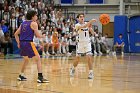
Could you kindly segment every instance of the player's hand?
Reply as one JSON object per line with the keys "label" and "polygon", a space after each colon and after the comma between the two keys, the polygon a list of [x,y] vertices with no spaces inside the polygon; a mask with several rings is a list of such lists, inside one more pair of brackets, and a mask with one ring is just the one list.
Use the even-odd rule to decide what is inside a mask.
{"label": "player's hand", "polygon": [[20,43],[17,44],[18,48],[20,48]]}

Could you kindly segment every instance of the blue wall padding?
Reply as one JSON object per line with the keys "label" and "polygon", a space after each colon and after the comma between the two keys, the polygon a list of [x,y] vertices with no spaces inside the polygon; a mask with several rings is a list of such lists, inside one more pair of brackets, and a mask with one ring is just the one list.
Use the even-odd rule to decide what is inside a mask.
{"label": "blue wall padding", "polygon": [[130,38],[130,46],[131,52],[138,53],[140,53],[140,15],[138,16],[134,16],[129,19],[129,24]]}
{"label": "blue wall padding", "polygon": [[61,3],[64,4],[72,4],[73,2],[73,0],[61,0]]}
{"label": "blue wall padding", "polygon": [[103,0],[89,0],[89,3],[92,4],[103,4]]}
{"label": "blue wall padding", "polygon": [[114,17],[114,44],[116,42],[116,38],[117,39],[119,34],[122,34],[125,41],[124,53],[125,52],[129,52],[128,38],[127,25],[128,20],[127,16],[123,16],[117,15]]}

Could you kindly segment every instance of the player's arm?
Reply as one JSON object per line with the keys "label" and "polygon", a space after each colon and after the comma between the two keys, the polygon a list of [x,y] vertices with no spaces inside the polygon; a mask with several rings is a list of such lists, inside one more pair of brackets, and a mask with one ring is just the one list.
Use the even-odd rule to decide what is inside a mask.
{"label": "player's arm", "polygon": [[38,28],[38,24],[36,22],[32,22],[31,25],[32,30],[34,30],[35,36],[39,38],[44,38],[46,36],[43,36],[43,35],[39,33]]}
{"label": "player's arm", "polygon": [[89,27],[89,31],[92,35],[93,36],[94,36],[94,32],[92,26],[92,24],[90,24]]}
{"label": "player's arm", "polygon": [[77,29],[85,28],[90,26],[93,22],[96,22],[96,19],[93,19],[91,20],[84,25],[82,26],[78,26]]}
{"label": "player's arm", "polygon": [[19,42],[19,37],[21,26],[17,29],[17,30],[14,35],[17,43],[18,45],[19,48],[20,40]]}

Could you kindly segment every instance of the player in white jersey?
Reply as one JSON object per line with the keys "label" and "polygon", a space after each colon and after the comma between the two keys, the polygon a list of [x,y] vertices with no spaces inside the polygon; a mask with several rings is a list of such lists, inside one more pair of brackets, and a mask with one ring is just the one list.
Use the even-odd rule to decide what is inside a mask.
{"label": "player in white jersey", "polygon": [[78,64],[80,56],[80,54],[86,54],[86,57],[88,61],[89,70],[89,74],[88,79],[92,79],[93,78],[93,74],[92,59],[91,44],[89,34],[90,31],[93,35],[93,33],[91,29],[91,24],[94,22],[96,22],[96,19],[93,19],[86,23],[85,21],[84,23],[84,14],[78,14],[77,17],[79,24],[78,22],[75,26],[75,30],[77,31],[78,35],[78,40],[77,51],[76,60],[73,64],[73,66],[70,71],[70,76],[72,77],[74,76],[75,68]]}

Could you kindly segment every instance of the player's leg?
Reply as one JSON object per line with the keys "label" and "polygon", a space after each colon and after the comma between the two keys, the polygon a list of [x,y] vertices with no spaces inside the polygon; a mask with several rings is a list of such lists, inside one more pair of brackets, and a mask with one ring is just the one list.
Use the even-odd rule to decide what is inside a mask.
{"label": "player's leg", "polygon": [[92,56],[92,52],[90,51],[92,51],[91,47],[91,43],[88,43],[84,45],[87,45],[85,49],[86,53],[86,57],[88,62],[89,72],[88,79],[93,79],[93,67]]}
{"label": "player's leg", "polygon": [[49,82],[46,78],[45,80],[42,74],[42,68],[41,59],[39,54],[38,53],[35,57],[35,60],[37,64],[38,74],[38,78],[37,82],[40,83],[48,83]]}
{"label": "player's leg", "polygon": [[87,61],[88,61],[89,73],[88,78],[91,79],[93,78],[93,67],[92,56],[90,55],[86,55]]}
{"label": "player's leg", "polygon": [[28,56],[32,58],[33,57],[34,57],[37,65],[38,73],[38,78],[37,82],[40,83],[48,83],[49,82],[46,78],[45,80],[42,74],[42,68],[41,59],[39,54],[34,44],[32,42],[31,44],[31,51],[32,53]]}
{"label": "player's leg", "polygon": [[23,81],[27,79],[24,75],[24,72],[29,61],[29,59],[26,55],[24,58],[23,56],[23,63],[21,68],[21,72],[18,78],[17,79],[21,81]]}
{"label": "player's leg", "polygon": [[83,49],[82,48],[84,47],[80,46],[82,44],[78,43],[77,51],[76,55],[75,60],[70,70],[70,76],[73,77],[75,72],[75,68],[76,68],[80,60],[80,55],[78,53],[82,52]]}
{"label": "player's leg", "polygon": [[80,56],[76,56],[75,60],[70,70],[70,76],[73,77],[75,72],[75,68],[76,68],[79,62],[80,58]]}

